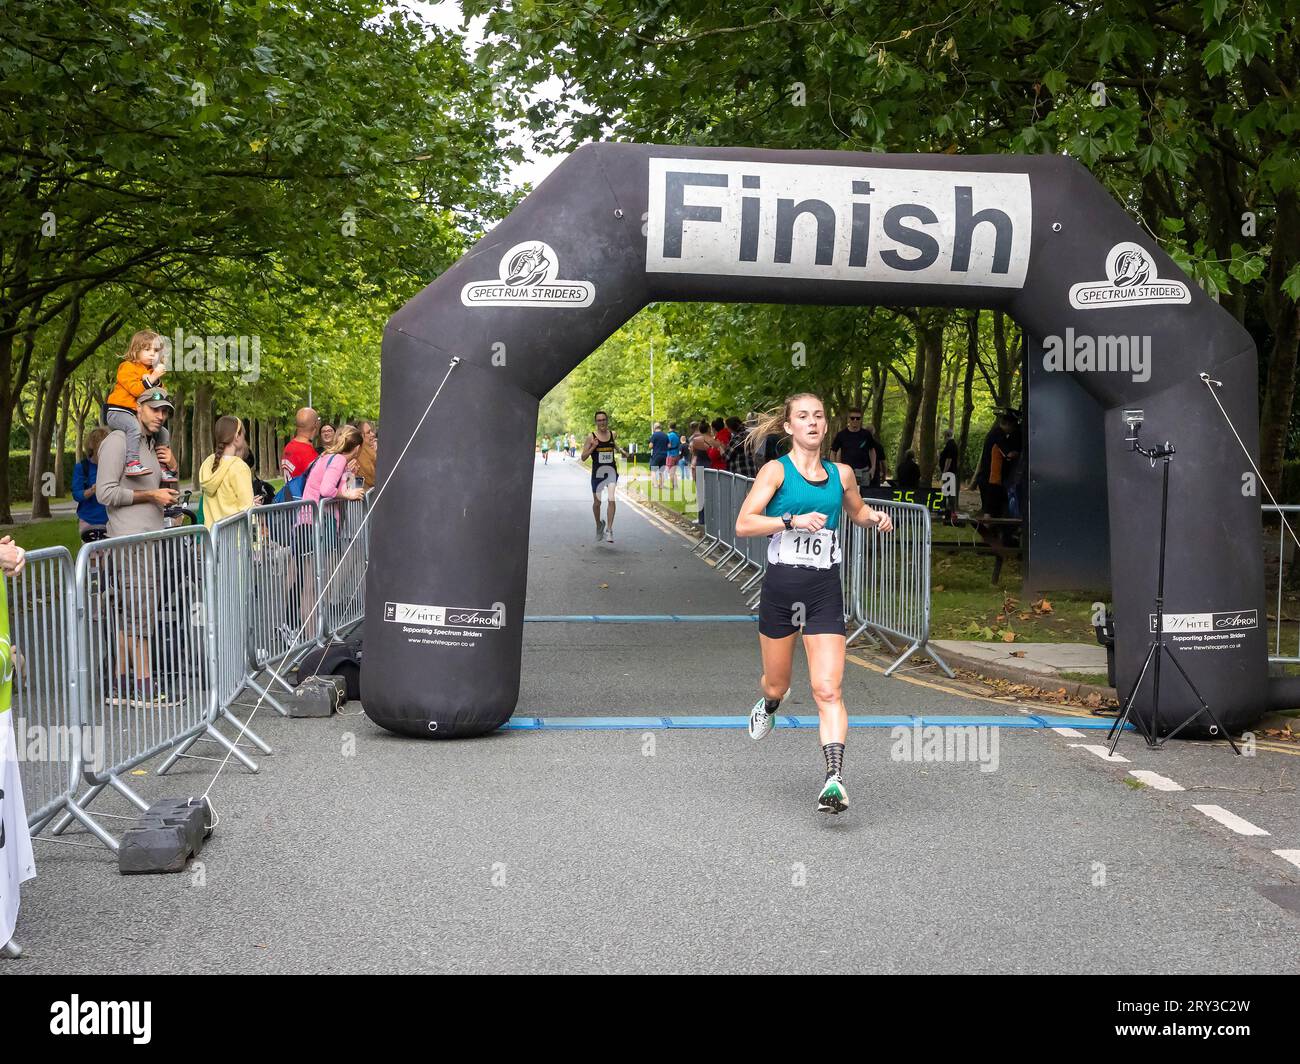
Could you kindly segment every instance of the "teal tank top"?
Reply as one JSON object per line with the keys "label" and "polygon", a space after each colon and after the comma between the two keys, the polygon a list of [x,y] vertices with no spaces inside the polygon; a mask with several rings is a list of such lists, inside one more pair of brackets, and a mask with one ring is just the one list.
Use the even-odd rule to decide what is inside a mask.
{"label": "teal tank top", "polygon": [[786,513],[794,515],[815,512],[826,514],[826,528],[837,529],[842,506],[842,486],[835,464],[823,458],[821,464],[827,475],[827,479],[819,483],[812,483],[805,479],[795,466],[788,453],[779,459],[783,466],[783,481],[764,511],[766,516],[779,517]]}

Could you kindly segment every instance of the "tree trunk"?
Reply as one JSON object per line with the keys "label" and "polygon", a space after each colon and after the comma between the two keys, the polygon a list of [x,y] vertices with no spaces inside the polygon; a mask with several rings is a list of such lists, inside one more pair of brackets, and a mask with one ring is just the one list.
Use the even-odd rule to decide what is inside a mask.
{"label": "tree trunk", "polygon": [[885,366],[878,365],[872,367],[873,393],[871,419],[870,423],[877,434],[881,431],[884,401],[889,379]]}
{"label": "tree trunk", "polygon": [[184,384],[174,382],[168,386],[174,407],[174,411],[168,423],[171,440],[171,447],[177,466],[177,476],[183,480],[186,476],[186,463],[190,453],[188,445],[188,419]]}
{"label": "tree trunk", "polygon": [[958,442],[959,454],[959,481],[962,475],[961,468],[964,464],[971,420],[973,412],[973,401],[972,388],[978,355],[979,333],[979,311],[973,311],[966,320],[967,334],[967,357],[963,385],[963,401],[961,422]]}
{"label": "tree trunk", "polygon": [[[10,524],[13,520],[11,504],[9,470],[10,444],[13,416],[13,405],[0,401],[0,523]],[[11,336],[0,339],[0,347],[8,345],[12,352]],[[0,362],[5,361],[0,355]]]}
{"label": "tree trunk", "polygon": [[[39,409],[33,411],[38,431],[30,455],[30,471],[33,488],[31,514],[33,519],[49,518],[51,514],[50,507],[50,497],[43,485],[44,475],[49,466],[49,461],[59,398],[65,382],[60,373],[60,367],[56,365],[53,376],[44,390],[43,401]],[[52,487],[57,495],[57,482]]]}
{"label": "tree trunk", "polygon": [[957,384],[961,361],[960,355],[955,353],[948,373],[946,386],[948,395],[947,430],[955,432],[956,424],[956,408]]}
{"label": "tree trunk", "polygon": [[[1287,440],[1293,408],[1297,377],[1297,349],[1300,342],[1300,303],[1289,298],[1281,288],[1282,282],[1300,257],[1300,199],[1292,188],[1278,194],[1276,222],[1264,303],[1273,338],[1260,417],[1260,441],[1261,473],[1276,497],[1280,492]],[[1293,501],[1279,497],[1278,501],[1284,504]]]}
{"label": "tree trunk", "polygon": [[[0,335],[0,523],[12,523],[11,486],[9,472],[10,442],[15,412],[21,413],[21,394],[27,380],[35,344],[35,327],[30,325],[23,334],[22,350],[15,373],[13,361],[15,333],[11,331],[18,323],[20,314],[8,313],[0,317],[0,323],[4,328],[4,335]],[[28,323],[35,321],[41,303],[38,299],[27,311]]]}
{"label": "tree trunk", "polygon": [[63,390],[60,406],[59,424],[55,439],[54,463],[53,467],[55,483],[57,493],[61,494],[64,484],[64,464],[71,399],[72,383],[68,381]]}
{"label": "tree trunk", "polygon": [[994,339],[997,364],[997,392],[994,398],[996,408],[1005,409],[1011,405],[1011,383],[1012,377],[1011,358],[1009,354],[1005,326],[1005,317],[1002,311],[994,310]]}
{"label": "tree trunk", "polygon": [[[34,502],[38,496],[37,479],[44,463],[39,460],[41,431],[41,417],[44,407],[46,394],[48,390],[48,380],[42,379],[37,382],[37,390],[29,420],[20,398],[19,411],[28,434],[29,454],[27,482],[28,492]],[[32,516],[38,516],[35,507]]]}
{"label": "tree trunk", "polygon": [[210,384],[201,379],[194,387],[192,438],[192,452],[191,459],[194,476],[197,477],[199,469],[213,449],[212,397]]}
{"label": "tree trunk", "polygon": [[86,457],[85,441],[86,431],[86,422],[89,416],[93,402],[93,392],[88,384],[85,400],[83,401],[78,388],[74,384],[74,394],[76,399],[74,410],[75,458],[79,462]]}
{"label": "tree trunk", "polygon": [[893,467],[896,471],[906,451],[912,448],[923,392],[926,382],[926,354],[923,328],[919,316],[914,326],[916,333],[916,368],[910,385],[905,385],[907,400],[905,418]]}
{"label": "tree trunk", "polygon": [[48,466],[48,459],[59,401],[65,386],[80,365],[119,330],[126,319],[115,312],[102,321],[96,332],[74,356],[70,355],[80,324],[84,291],[75,294],[68,310],[68,317],[56,349],[44,402],[38,410],[38,445],[32,450],[33,496],[32,518],[50,516],[48,496],[38,490],[44,471]]}
{"label": "tree trunk", "polygon": [[278,465],[280,448],[274,422],[270,419],[266,419],[262,422],[263,444],[259,449],[259,461],[261,465],[261,475],[263,479],[274,479],[279,473]]}
{"label": "tree trunk", "polygon": [[947,313],[943,311],[923,310],[918,313],[918,360],[923,356],[925,360],[923,383],[920,396],[920,420],[918,464],[920,468],[920,481],[923,486],[931,485],[936,458],[936,425],[939,394],[943,376],[944,335]]}

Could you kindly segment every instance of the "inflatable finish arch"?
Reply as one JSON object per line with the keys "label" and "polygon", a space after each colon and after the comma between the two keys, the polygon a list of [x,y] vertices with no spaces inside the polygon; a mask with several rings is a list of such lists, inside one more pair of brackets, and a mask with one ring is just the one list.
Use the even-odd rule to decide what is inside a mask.
{"label": "inflatable finish arch", "polygon": [[[1158,552],[1160,471],[1127,449],[1122,408],[1145,409],[1144,442],[1174,442],[1165,610],[1177,657],[1226,727],[1247,727],[1269,704],[1259,501],[1241,492],[1248,465],[1198,374],[1222,381],[1218,397],[1252,448],[1258,436],[1256,350],[1247,332],[1194,285],[1079,164],[1059,156],[930,156],[599,144],[580,148],[468,254],[391,317],[383,341],[380,479],[388,488],[374,518],[368,588],[363,704],[372,720],[397,733],[434,739],[489,733],[510,718],[518,696],[535,430],[540,398],[644,305],[661,300],[1001,307],[1025,327],[1031,347],[1077,378],[1106,410],[1109,516],[1113,590],[1120,689],[1136,678],[1150,638]],[[1135,711],[1165,732],[1199,706],[1174,669],[1165,669],[1158,720],[1148,698]],[[455,356],[462,359],[395,473],[393,464]]]}

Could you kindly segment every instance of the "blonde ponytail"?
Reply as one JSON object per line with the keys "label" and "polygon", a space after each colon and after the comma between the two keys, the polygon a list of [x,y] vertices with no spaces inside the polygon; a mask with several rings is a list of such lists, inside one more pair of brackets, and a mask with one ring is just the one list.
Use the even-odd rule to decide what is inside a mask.
{"label": "blonde ponytail", "polygon": [[784,424],[789,421],[791,406],[797,399],[810,398],[822,403],[819,396],[813,393],[796,393],[786,397],[782,405],[775,407],[760,415],[756,424],[749,432],[745,444],[752,454],[757,455],[768,436],[775,435],[783,437],[787,435],[784,430]]}

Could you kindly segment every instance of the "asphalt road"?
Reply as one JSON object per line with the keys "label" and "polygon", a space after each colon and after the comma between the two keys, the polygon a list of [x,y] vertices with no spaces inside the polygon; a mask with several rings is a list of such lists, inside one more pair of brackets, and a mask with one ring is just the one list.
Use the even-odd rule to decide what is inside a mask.
{"label": "asphalt road", "polygon": [[[821,972],[1300,972],[1300,869],[1272,851],[1300,851],[1297,758],[1269,750],[1234,760],[1223,746],[1188,743],[1153,754],[1126,736],[1116,763],[1087,748],[1105,737],[1081,717],[1077,736],[1032,726],[1035,709],[954,693],[925,671],[890,680],[869,658],[849,662],[845,688],[851,714],[922,721],[942,714],[987,723],[965,759],[933,760],[933,732],[859,726],[850,733],[846,769],[853,807],[837,819],[813,811],[822,765],[815,730],[782,726],[759,745],[734,728],[665,728],[659,721],[745,714],[756,694],[758,643],[750,624],[529,624],[518,720],[649,717],[631,727],[510,729],[483,739],[434,744],[397,738],[372,725],[355,704],[331,720],[284,720],[262,707],[254,725],[275,748],[255,776],[229,765],[211,791],[220,821],[198,864],[180,875],[121,877],[106,850],[37,842],[39,877],[24,887],[18,937],[28,953],[1,972]],[[595,543],[585,476],[571,461],[537,469],[528,614],[743,613],[741,595],[659,523],[620,503],[615,544]],[[195,760],[168,777],[134,777],[146,797],[202,793],[215,766]],[[1218,806],[1269,835],[1241,835],[1196,807]],[[815,714],[801,671],[785,713]],[[1161,791],[1130,772],[1154,772],[1186,789]],[[114,797],[91,808],[124,812]]]}

